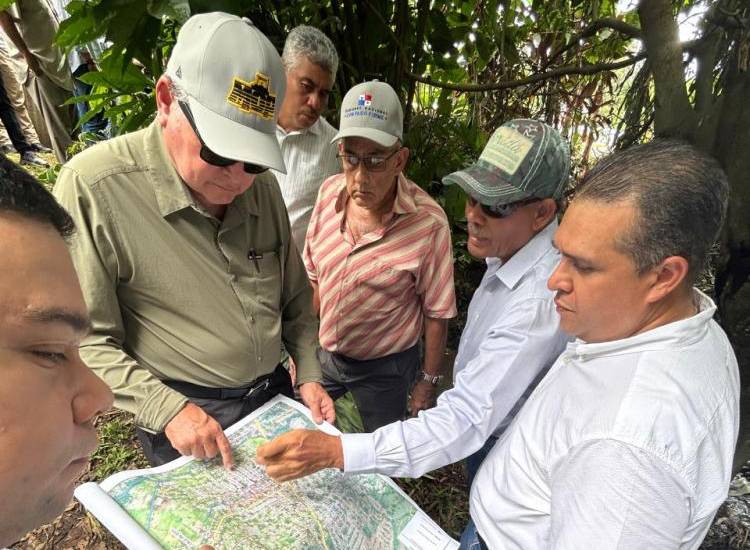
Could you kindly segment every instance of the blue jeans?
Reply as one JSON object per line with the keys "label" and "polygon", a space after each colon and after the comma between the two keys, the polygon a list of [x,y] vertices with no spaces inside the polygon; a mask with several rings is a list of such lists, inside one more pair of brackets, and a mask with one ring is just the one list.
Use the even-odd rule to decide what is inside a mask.
{"label": "blue jeans", "polygon": [[467,480],[467,488],[470,494],[473,481],[482,463],[497,441],[499,439],[494,436],[490,436],[483,446],[483,447],[468,457],[466,458]]}
{"label": "blue jeans", "polygon": [[[91,93],[92,86],[78,79],[78,77],[90,71],[86,65],[82,65],[73,73],[74,95],[77,97],[87,95]],[[95,115],[81,126],[81,131],[96,133],[106,130],[109,124],[108,120],[104,118],[101,112]],[[77,117],[80,120],[89,110],[89,106],[87,102],[76,102],[75,106]]]}
{"label": "blue jeans", "polygon": [[484,550],[488,548],[481,539],[474,523],[472,519],[469,519],[469,521],[461,536],[459,550]]}

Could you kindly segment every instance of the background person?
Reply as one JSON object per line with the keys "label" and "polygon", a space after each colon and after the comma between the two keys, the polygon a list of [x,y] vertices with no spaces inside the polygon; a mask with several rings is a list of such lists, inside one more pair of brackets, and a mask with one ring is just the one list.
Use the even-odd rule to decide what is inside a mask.
{"label": "background person", "polygon": [[[33,121],[40,134],[40,128],[44,128],[57,158],[61,163],[67,161],[67,149],[72,142],[72,135],[75,124],[74,107],[63,103],[73,96],[73,78],[62,49],[54,43],[59,26],[59,22],[52,6],[48,0],[17,0],[9,7],[0,13],[0,25],[15,46],[23,54],[29,69],[24,84],[26,91],[41,113],[42,119]],[[30,114],[34,116],[36,110],[31,110]]]}
{"label": "background person", "polygon": [[286,73],[286,92],[277,123],[276,134],[287,170],[286,174],[280,171],[272,170],[280,187],[289,215],[293,239],[299,253],[303,251],[307,229],[319,189],[324,180],[341,171],[336,156],[336,147],[331,143],[337,130],[321,115],[326,108],[335,79],[338,65],[338,55],[330,39],[317,28],[302,25],[292,29],[285,42],[282,59]]}
{"label": "background person", "polygon": [[[368,432],[405,416],[409,389],[413,386],[410,407],[412,414],[434,405],[435,387],[440,379],[448,319],[456,315],[450,232],[445,214],[433,198],[403,175],[410,151],[403,144],[403,111],[395,91],[386,83],[374,81],[360,84],[348,91],[342,102],[340,132],[333,138],[339,141],[339,153],[345,173],[329,178],[321,187],[306,237],[304,260],[313,289],[313,303],[320,316],[319,356],[326,389],[335,399],[350,390]],[[424,359],[421,372],[419,342],[424,334]]]}

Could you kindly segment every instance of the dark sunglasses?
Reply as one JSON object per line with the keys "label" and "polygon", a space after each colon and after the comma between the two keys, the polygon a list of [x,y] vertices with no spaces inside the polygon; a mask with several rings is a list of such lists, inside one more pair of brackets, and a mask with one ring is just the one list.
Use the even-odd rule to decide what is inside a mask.
{"label": "dark sunglasses", "polygon": [[478,204],[481,206],[483,213],[489,217],[501,219],[510,216],[517,210],[523,206],[543,200],[540,198],[534,197],[510,203],[491,206],[480,203],[473,197],[467,194],[467,202],[472,208]]}
{"label": "dark sunglasses", "polygon": [[[179,106],[199,140],[201,147],[199,155],[202,160],[208,164],[219,167],[227,167],[241,161],[231,159],[218,155],[208,148],[199,133],[193,117],[192,113],[188,104],[182,101],[178,101]],[[261,174],[269,169],[266,167],[247,162],[243,162],[244,171],[249,174]]]}

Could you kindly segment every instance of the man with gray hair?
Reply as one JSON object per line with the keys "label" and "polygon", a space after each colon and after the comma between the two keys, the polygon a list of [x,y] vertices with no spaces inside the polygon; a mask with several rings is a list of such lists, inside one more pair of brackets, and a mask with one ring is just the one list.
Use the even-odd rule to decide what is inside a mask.
{"label": "man with gray hair", "polygon": [[82,359],[113,388],[116,406],[134,413],[140,439],[150,463],[157,465],[186,454],[208,459],[220,454],[226,467],[234,465],[224,429],[277,394],[293,395],[289,374],[279,363],[282,342],[296,363],[298,392],[317,420],[334,420],[333,403],[322,388],[320,367],[316,358],[317,324],[312,308],[312,292],[299,254],[291,241],[290,226],[277,183],[267,169],[285,170],[274,131],[285,88],[285,77],[280,58],[270,42],[249,20],[217,12],[193,16],[182,26],[165,73],[156,83],[157,118],[148,128],[98,144],[80,154],[63,167],[54,190],[57,198],[67,207],[80,229],[72,244],[72,254],[91,313],[92,331],[82,342]]}
{"label": "man with gray hair", "polygon": [[320,186],[324,180],[340,171],[336,157],[336,147],[330,143],[337,131],[321,115],[327,106],[330,93],[334,83],[339,60],[334,46],[329,38],[321,31],[311,26],[301,25],[293,29],[287,37],[282,54],[282,62],[286,71],[287,90],[279,115],[276,131],[276,135],[287,169],[286,173],[273,170],[280,187],[289,215],[293,239],[300,254],[303,250],[307,229]]}

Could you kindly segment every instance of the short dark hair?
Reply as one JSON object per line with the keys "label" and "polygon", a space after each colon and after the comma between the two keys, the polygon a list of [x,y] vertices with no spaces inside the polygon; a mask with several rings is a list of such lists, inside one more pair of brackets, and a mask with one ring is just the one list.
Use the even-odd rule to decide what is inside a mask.
{"label": "short dark hair", "polygon": [[12,212],[39,222],[52,225],[63,238],[71,236],[75,230],[74,222],[68,213],[60,206],[52,195],[30,174],[0,153],[0,214],[7,212]]}
{"label": "short dark hair", "polygon": [[683,256],[689,263],[688,282],[693,283],[704,267],[708,253],[718,236],[726,214],[728,195],[728,179],[716,160],[687,143],[676,139],[656,139],[651,142],[620,151],[602,160],[586,176],[577,190],[574,200],[592,200],[606,203],[613,202],[632,201],[637,208],[638,219],[618,244],[622,250],[633,258],[637,271],[642,274],[670,256]]}

